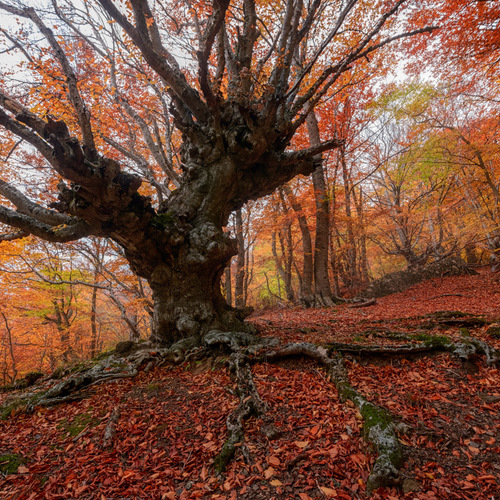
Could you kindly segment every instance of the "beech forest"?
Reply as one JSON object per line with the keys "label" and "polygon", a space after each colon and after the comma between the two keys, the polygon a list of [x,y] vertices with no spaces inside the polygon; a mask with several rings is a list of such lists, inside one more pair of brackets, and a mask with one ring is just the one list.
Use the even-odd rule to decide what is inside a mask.
{"label": "beech forest", "polygon": [[307,500],[326,499],[497,499],[500,487],[500,4],[497,0],[0,0],[0,499],[148,499]]}

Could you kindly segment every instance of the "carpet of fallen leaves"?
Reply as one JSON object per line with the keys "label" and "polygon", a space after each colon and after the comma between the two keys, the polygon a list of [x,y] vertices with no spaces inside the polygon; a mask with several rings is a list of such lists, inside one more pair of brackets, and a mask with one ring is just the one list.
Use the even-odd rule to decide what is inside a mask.
{"label": "carpet of fallen leaves", "polygon": [[[253,366],[255,382],[268,408],[268,418],[279,432],[274,440],[265,437],[260,428],[270,422],[253,418],[247,421],[245,440],[251,463],[238,451],[224,476],[216,476],[211,464],[226,438],[225,418],[237,406],[236,385],[226,371],[222,354],[217,359],[187,366],[159,368],[131,379],[95,386],[90,398],[48,409],[37,409],[33,415],[18,415],[0,424],[0,456],[13,452],[25,459],[14,474],[0,476],[0,499],[216,499],[365,499],[365,483],[375,458],[361,435],[362,420],[358,411],[352,404],[342,404],[323,371],[310,361],[298,360]],[[482,359],[466,366],[445,353],[431,356],[358,359],[345,356],[352,384],[368,398],[390,410],[398,422],[398,432],[406,454],[401,487],[380,489],[371,496],[375,499],[499,499],[500,481],[500,370],[486,367]],[[379,299],[374,306],[352,310],[346,306],[322,310],[282,309],[255,316],[253,320],[263,334],[279,337],[282,341],[398,343],[383,332],[425,332],[458,337],[458,328],[448,325],[428,325],[425,315],[440,310],[469,312],[492,320],[500,318],[500,286],[497,275],[484,273],[474,276],[436,279],[416,286],[403,293]],[[121,412],[112,446],[103,449],[103,433],[115,408]],[[500,347],[498,340],[486,337],[484,325],[471,328],[469,333]]]}

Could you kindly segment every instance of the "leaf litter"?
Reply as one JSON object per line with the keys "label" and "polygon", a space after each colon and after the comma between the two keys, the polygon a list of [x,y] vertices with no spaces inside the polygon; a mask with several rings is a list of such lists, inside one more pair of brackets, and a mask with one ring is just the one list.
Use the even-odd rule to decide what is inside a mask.
{"label": "leaf litter", "polygon": [[[362,419],[355,405],[340,402],[334,387],[312,361],[288,359],[274,364],[256,364],[253,368],[255,383],[268,410],[264,418],[251,417],[245,424],[245,441],[223,475],[216,475],[211,464],[226,439],[226,417],[237,407],[236,385],[219,360],[206,366],[187,365],[159,368],[131,379],[95,386],[90,398],[13,417],[1,423],[0,456],[10,453],[23,458],[14,474],[4,475],[0,481],[0,499],[183,499],[200,498],[241,499],[271,499],[366,498],[365,484],[375,457],[362,436]],[[500,487],[500,374],[497,368],[488,367],[480,360],[465,364],[445,353],[429,356],[345,357],[351,383],[368,399],[392,412],[405,455],[400,488],[380,488],[372,494],[373,499],[495,499]],[[460,338],[459,328],[437,322],[429,325],[429,315],[441,311],[457,311],[481,316],[491,323],[500,318],[499,284],[491,274],[435,279],[379,300],[367,309],[283,309],[256,316],[253,320],[264,334],[279,337],[284,341],[339,342],[398,345],[394,332],[411,333],[424,330],[429,334]],[[120,410],[112,445],[103,448],[103,434],[115,408]],[[499,348],[499,341],[486,336],[487,323],[469,328],[471,334]],[[267,426],[273,426],[272,436],[262,430]]]}

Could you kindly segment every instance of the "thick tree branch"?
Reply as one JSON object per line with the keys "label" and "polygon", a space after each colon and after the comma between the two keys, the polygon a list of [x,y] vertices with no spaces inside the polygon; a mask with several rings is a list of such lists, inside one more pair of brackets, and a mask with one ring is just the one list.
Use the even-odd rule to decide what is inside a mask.
{"label": "thick tree branch", "polygon": [[0,194],[13,203],[16,207],[19,213],[30,216],[43,223],[51,225],[68,224],[72,222],[72,218],[69,216],[43,207],[29,199],[15,187],[0,179]]}
{"label": "thick tree branch", "polygon": [[197,57],[199,66],[198,75],[200,86],[209,106],[214,107],[216,99],[210,83],[208,67],[208,60],[217,34],[220,33],[224,23],[226,13],[229,6],[230,0],[214,0],[213,12],[208,21],[208,25],[200,41],[200,48],[197,53]]}
{"label": "thick tree branch", "polygon": [[316,146],[313,146],[309,148],[297,151],[284,153],[282,163],[285,164],[289,164],[317,156],[326,151],[340,147],[343,143],[343,141],[335,138],[324,142]]}
{"label": "thick tree branch", "polygon": [[[37,149],[51,165],[59,171],[58,164],[53,155],[53,150],[50,145],[35,132],[7,114],[4,110],[0,109],[0,124],[5,128],[17,136],[26,141]],[[3,105],[0,96],[0,106]]]}
{"label": "thick tree branch", "polygon": [[54,242],[67,242],[79,239],[91,235],[93,231],[92,227],[84,221],[80,220],[72,224],[67,225],[53,226],[46,224],[26,215],[15,212],[5,207],[0,207],[0,222],[17,228],[27,233],[41,238],[47,241]]}
{"label": "thick tree branch", "polygon": [[29,235],[30,234],[24,231],[18,231],[12,233],[0,234],[0,241],[12,241],[17,239],[21,239]]}
{"label": "thick tree branch", "polygon": [[[145,32],[133,26],[120,12],[115,5],[112,0],[98,0],[101,5],[105,10],[125,31],[139,49],[150,66],[170,87],[172,92],[178,99],[174,102],[182,109],[182,105],[187,106],[195,118],[204,123],[210,115],[206,105],[200,97],[197,91],[190,86],[186,79],[173,55],[162,45],[161,50],[157,50],[147,31]],[[143,11],[141,12],[137,4],[134,12],[136,15],[136,20],[147,25]],[[142,0],[137,0],[134,4],[138,2],[142,4]]]}
{"label": "thick tree branch", "polygon": [[243,0],[244,21],[242,34],[238,36],[238,41],[236,54],[236,58],[242,87],[240,89],[244,96],[249,91],[252,79],[250,69],[252,61],[254,46],[259,34],[256,28],[257,18],[255,7],[255,0]]}
{"label": "thick tree branch", "polygon": [[97,155],[97,151],[93,135],[90,117],[90,113],[85,104],[78,89],[77,78],[63,50],[57,41],[52,31],[44,23],[33,8],[19,9],[0,2],[0,8],[15,15],[21,16],[30,19],[38,28],[44,36],[51,47],[66,77],[66,83],[68,87],[69,95],[70,100],[76,112],[83,138],[83,142],[90,161],[93,161]]}

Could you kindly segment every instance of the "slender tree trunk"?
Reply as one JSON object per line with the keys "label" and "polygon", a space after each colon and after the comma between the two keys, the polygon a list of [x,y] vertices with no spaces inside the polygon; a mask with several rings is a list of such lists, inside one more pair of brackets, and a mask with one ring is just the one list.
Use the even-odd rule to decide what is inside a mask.
{"label": "slender tree trunk", "polygon": [[110,290],[108,293],[109,298],[111,299],[116,306],[120,312],[121,317],[124,322],[127,326],[129,331],[129,337],[131,341],[137,342],[141,338],[141,334],[138,328],[137,316],[135,315],[129,316],[126,308],[117,296]]}
{"label": "slender tree trunk", "polygon": [[70,359],[72,352],[72,347],[70,341],[70,324],[68,315],[69,313],[65,313],[63,309],[65,303],[59,304],[59,299],[55,299],[51,302],[53,302],[55,318],[49,318],[49,320],[53,321],[56,325],[59,335],[60,342],[62,351],[61,358],[63,363],[67,363]]}
{"label": "slender tree trunk", "polygon": [[227,266],[225,270],[225,278],[224,282],[225,294],[227,303],[231,306],[233,301],[232,298],[232,284],[231,279],[232,281],[231,272],[231,261]]}
{"label": "slender tree trunk", "polygon": [[[90,358],[94,358],[97,353],[97,323],[96,319],[97,305],[97,289],[95,286],[92,290],[91,307],[90,324],[91,322],[91,331],[90,354]],[[93,279],[96,284],[97,278],[97,272]]]}
{"label": "slender tree trunk", "polygon": [[357,201],[354,195],[354,200],[358,217],[360,228],[360,232],[361,232],[359,245],[360,249],[360,256],[359,260],[360,272],[361,280],[363,285],[367,285],[369,282],[369,266],[367,256],[367,244],[366,227],[364,217],[364,200],[363,191],[361,187],[359,190],[359,197]]}
{"label": "slender tree trunk", "polygon": [[[283,228],[278,232],[282,256],[284,260],[285,284],[287,299],[291,302],[295,302],[295,292],[293,288],[293,272],[292,272],[294,260],[294,248],[292,228],[292,221],[288,219]],[[280,188],[278,191],[282,211],[286,214],[289,210],[282,190]]]}
{"label": "slender tree trunk", "polygon": [[349,175],[345,159],[344,148],[342,147],[340,151],[345,200],[346,227],[347,231],[347,247],[346,251],[347,261],[347,275],[349,276],[347,285],[351,288],[356,287],[358,283],[357,268],[357,253],[356,244],[353,226],[353,221],[351,197],[351,192]]}
{"label": "slender tree trunk", "polygon": [[246,304],[248,303],[249,287],[253,279],[254,254],[249,245],[245,254],[246,259],[245,260],[245,272],[244,295],[244,303]]}
{"label": "slender tree trunk", "polygon": [[[286,296],[288,301],[293,302],[295,299],[295,294],[292,285],[292,279],[291,270],[288,264],[288,259],[284,253],[286,250],[282,245],[282,254],[284,258],[285,262],[285,267],[282,262],[283,258],[278,255],[277,242],[277,232],[272,232],[271,243],[272,251],[275,261],[275,262],[279,277],[283,282],[285,289]],[[280,295],[281,298],[281,292]]]}
{"label": "slender tree trunk", "polygon": [[[313,171],[312,175],[316,207],[316,230],[314,252],[314,288],[317,305],[324,306],[330,306],[334,305],[331,292],[328,271],[329,227],[329,204],[323,167],[321,164]],[[310,112],[307,118],[306,123],[311,146],[317,146],[321,143],[318,124],[314,112]]]}
{"label": "slender tree trunk", "polygon": [[235,304],[237,308],[242,308],[245,306],[244,297],[245,271],[245,244],[243,228],[243,221],[241,208],[235,212],[236,226],[236,236],[238,248],[236,267],[235,290]]}
{"label": "slender tree trunk", "polygon": [[[2,317],[3,317],[6,329],[6,333],[8,344],[9,354],[11,358],[12,372],[11,382],[14,382],[16,380],[18,372],[17,369],[17,365],[15,356],[12,336],[12,332],[9,324],[7,318],[4,313],[1,313]],[[8,365],[5,359],[5,369],[8,373]],[[4,386],[5,384],[5,373],[4,375]]]}
{"label": "slender tree trunk", "polygon": [[[335,239],[332,234],[330,238],[330,264],[332,272],[334,292],[336,296],[340,296],[340,277],[339,262],[340,258],[338,250],[339,246],[335,247]],[[331,203],[334,208],[336,205],[336,183],[338,168],[338,162],[337,164],[333,180],[333,184],[331,187]],[[335,210],[332,210],[330,224],[331,229],[338,237],[339,233],[336,221]]]}
{"label": "slender tree trunk", "polygon": [[301,282],[299,297],[300,301],[307,307],[314,306],[314,299],[312,290],[313,280],[313,254],[311,234],[308,224],[301,205],[288,185],[283,185],[283,191],[297,216],[302,238],[303,266],[302,274],[300,282]]}

